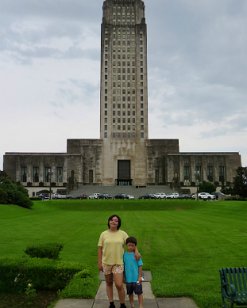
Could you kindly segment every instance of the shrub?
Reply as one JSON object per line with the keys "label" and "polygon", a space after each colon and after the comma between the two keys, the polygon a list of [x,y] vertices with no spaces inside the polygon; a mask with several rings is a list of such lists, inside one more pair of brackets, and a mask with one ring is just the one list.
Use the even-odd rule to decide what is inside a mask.
{"label": "shrub", "polygon": [[42,258],[54,259],[58,259],[60,251],[63,249],[63,244],[59,243],[48,243],[46,244],[42,244],[29,246],[25,249],[25,253],[31,257]]}
{"label": "shrub", "polygon": [[51,260],[47,259],[29,258],[24,258],[20,259],[0,259],[0,292],[25,292],[29,283],[32,283],[32,287],[37,290],[56,290],[63,289],[72,278],[74,274],[78,272],[82,269],[82,265],[77,263],[64,262]]}
{"label": "shrub", "polygon": [[60,297],[65,298],[94,298],[95,296],[95,290],[97,290],[98,284],[98,280],[97,280],[89,269],[85,269],[75,274],[74,276],[68,284],[60,293]]}
{"label": "shrub", "polygon": [[21,207],[30,208],[32,207],[32,201],[29,199],[27,190],[19,183],[13,182],[4,172],[0,172],[0,203],[5,204],[15,204],[21,206]]}

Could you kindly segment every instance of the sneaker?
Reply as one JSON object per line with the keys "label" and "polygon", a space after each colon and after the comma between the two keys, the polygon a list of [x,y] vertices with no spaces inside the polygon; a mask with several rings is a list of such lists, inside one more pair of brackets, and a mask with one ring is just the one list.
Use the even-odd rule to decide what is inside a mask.
{"label": "sneaker", "polygon": [[120,308],[127,308],[125,304],[120,304]]}
{"label": "sneaker", "polygon": [[109,308],[116,308],[114,303],[110,303],[110,304]]}

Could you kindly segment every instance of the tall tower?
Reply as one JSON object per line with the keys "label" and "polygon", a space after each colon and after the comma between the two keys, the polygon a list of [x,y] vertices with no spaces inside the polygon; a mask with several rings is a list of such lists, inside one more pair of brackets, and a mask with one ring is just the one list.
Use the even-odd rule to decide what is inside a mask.
{"label": "tall tower", "polygon": [[117,184],[120,185],[145,185],[147,176],[146,171],[146,151],[145,142],[148,138],[148,105],[147,82],[147,32],[145,20],[145,9],[143,1],[139,0],[105,0],[103,4],[103,16],[101,34],[101,65],[100,110],[100,136],[103,141],[104,146],[103,161],[103,183],[107,185]]}

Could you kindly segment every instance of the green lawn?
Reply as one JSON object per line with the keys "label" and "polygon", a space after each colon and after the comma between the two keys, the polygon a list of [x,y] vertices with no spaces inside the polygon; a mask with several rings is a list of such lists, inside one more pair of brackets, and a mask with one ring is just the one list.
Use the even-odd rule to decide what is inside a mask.
{"label": "green lawn", "polygon": [[15,206],[0,206],[0,249],[2,257],[9,257],[22,256],[26,246],[33,243],[42,242],[61,242],[65,245],[61,255],[62,260],[78,261],[96,267],[97,253],[97,243],[100,232],[107,228],[107,218],[112,214],[118,214],[122,219],[122,229],[135,236],[139,241],[138,245],[144,261],[144,269],[151,270],[153,276],[152,287],[156,296],[188,296],[193,298],[200,307],[220,307],[221,303],[219,277],[218,270],[222,267],[246,266],[247,246],[247,202],[238,202],[224,201],[209,202],[189,200],[127,200],[123,201],[93,200],[66,200],[62,201],[44,201],[36,202],[32,210],[28,210]]}

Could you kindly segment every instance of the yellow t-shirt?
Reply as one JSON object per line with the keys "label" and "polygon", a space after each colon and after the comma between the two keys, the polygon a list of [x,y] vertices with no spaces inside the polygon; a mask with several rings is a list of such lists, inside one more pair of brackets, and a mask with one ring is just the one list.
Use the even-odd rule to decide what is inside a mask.
{"label": "yellow t-shirt", "polygon": [[98,243],[98,246],[102,247],[103,252],[102,259],[102,263],[108,265],[116,265],[114,264],[122,265],[123,263],[123,258],[124,248],[125,242],[128,237],[127,233],[121,230],[114,231],[106,230],[101,233]]}

